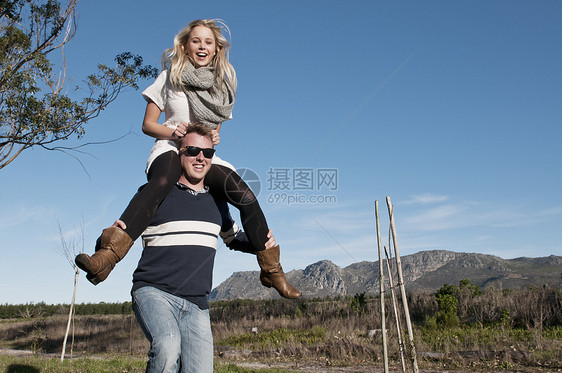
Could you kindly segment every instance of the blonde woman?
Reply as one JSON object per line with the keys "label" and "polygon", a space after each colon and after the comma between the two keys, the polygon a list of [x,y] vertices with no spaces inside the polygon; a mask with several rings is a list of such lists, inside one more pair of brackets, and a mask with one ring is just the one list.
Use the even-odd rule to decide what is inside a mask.
{"label": "blonde woman", "polygon": [[[236,91],[236,73],[228,58],[230,45],[221,30],[229,31],[221,20],[195,20],[177,34],[174,40],[174,46],[162,54],[162,72],[153,84],[142,92],[147,104],[142,127],[144,133],[156,138],[147,163],[147,173],[148,183],[141,187],[119,219],[110,228],[104,229],[96,244],[96,251],[94,255],[81,254],[76,257],[76,264],[87,273],[87,278],[95,285],[106,279],[117,262],[121,260],[148,225],[159,205],[179,179],[181,170],[176,141],[185,134],[190,122],[204,124],[212,130],[214,146],[221,142],[219,133],[222,123],[230,119]],[[284,298],[298,298],[302,294],[287,281],[279,261],[279,245],[265,250],[269,228],[264,215],[255,196],[247,185],[239,176],[232,165],[214,156],[212,167],[206,177],[206,184],[215,196],[227,201],[239,209],[243,227],[252,245],[257,252],[257,258],[261,269],[260,280],[265,287],[274,287]],[[163,125],[157,123],[163,111],[166,120]]]}

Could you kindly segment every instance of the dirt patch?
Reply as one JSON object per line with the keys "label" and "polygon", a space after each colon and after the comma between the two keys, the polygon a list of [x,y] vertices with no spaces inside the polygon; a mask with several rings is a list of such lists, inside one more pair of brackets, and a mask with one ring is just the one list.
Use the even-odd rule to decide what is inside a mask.
{"label": "dirt patch", "polygon": [[[328,366],[319,364],[291,363],[272,363],[250,362],[231,362],[236,366],[248,369],[283,369],[295,371],[322,373],[331,373],[335,372],[346,373],[352,372],[363,373],[383,373],[385,368],[378,366],[348,366],[344,367]],[[474,373],[474,371],[464,370],[420,369],[419,373],[445,373],[449,372],[460,373]],[[390,368],[388,372],[395,373],[402,373],[402,368]],[[495,370],[488,371],[480,371],[480,373],[491,373],[498,372]],[[514,371],[508,371],[502,370],[502,373],[517,373]]]}
{"label": "dirt patch", "polygon": [[362,367],[358,366],[342,367],[324,366],[317,364],[293,363],[271,363],[249,362],[234,362],[233,364],[239,367],[249,369],[283,369],[296,371],[321,373],[322,372],[353,372],[362,373],[371,372],[376,373],[385,371],[381,369],[371,366],[364,366]]}
{"label": "dirt patch", "polygon": [[12,349],[0,348],[0,355],[16,356],[20,357],[21,356],[28,356],[33,355],[33,352],[28,350],[20,350]]}

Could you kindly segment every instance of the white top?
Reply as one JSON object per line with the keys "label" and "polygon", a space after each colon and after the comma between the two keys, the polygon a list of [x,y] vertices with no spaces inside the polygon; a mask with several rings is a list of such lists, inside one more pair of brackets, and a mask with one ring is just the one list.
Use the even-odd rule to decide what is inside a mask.
{"label": "white top", "polygon": [[[184,92],[173,88],[168,78],[168,70],[163,70],[152,85],[145,89],[142,94],[147,102],[154,102],[165,115],[165,119],[164,126],[175,129],[179,123],[191,123],[196,121],[189,107],[188,98]],[[160,155],[168,151],[178,152],[175,141],[171,140],[158,140],[157,138],[151,150],[147,161],[146,172],[147,173],[153,161]],[[222,164],[234,170],[235,168],[229,163],[220,159],[220,158],[214,155],[213,164]]]}

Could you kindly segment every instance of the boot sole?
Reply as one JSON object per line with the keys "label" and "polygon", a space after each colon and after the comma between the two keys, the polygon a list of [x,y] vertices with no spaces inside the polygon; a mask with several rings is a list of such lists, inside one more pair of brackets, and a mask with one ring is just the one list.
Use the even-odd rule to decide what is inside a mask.
{"label": "boot sole", "polygon": [[92,268],[90,263],[88,259],[85,255],[81,254],[80,254],[75,258],[75,262],[78,267],[84,271],[88,273],[93,273]]}
{"label": "boot sole", "polygon": [[97,285],[101,282],[100,278],[94,275],[88,273],[86,276],[87,280],[91,282],[93,285]]}
{"label": "boot sole", "polygon": [[93,274],[93,270],[88,257],[84,254],[80,254],[75,258],[75,262],[77,266],[81,269],[86,272],[86,276],[87,280],[91,282],[94,285],[96,285],[103,281],[98,277],[98,274]]}

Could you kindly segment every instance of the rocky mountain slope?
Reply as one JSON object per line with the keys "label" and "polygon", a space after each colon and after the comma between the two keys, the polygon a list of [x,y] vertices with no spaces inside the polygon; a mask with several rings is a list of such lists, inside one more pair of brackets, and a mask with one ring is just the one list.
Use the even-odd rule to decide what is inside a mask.
{"label": "rocky mountain slope", "polygon": [[[562,257],[552,255],[548,257],[505,259],[490,255],[473,253],[464,253],[441,250],[432,250],[405,256],[401,258],[404,281],[407,290],[420,290],[435,291],[445,283],[456,284],[463,279],[468,279],[480,287],[492,286],[499,288],[519,288],[531,286],[561,286]],[[363,292],[377,294],[379,290],[379,262],[360,262],[341,268],[327,259],[309,265],[303,270],[293,270],[286,274],[291,283],[301,290],[304,297],[345,296]],[[238,299],[267,299],[279,297],[276,291],[262,286],[259,281],[259,271],[237,272],[211,291],[210,301]],[[384,276],[388,276],[385,270]]]}

